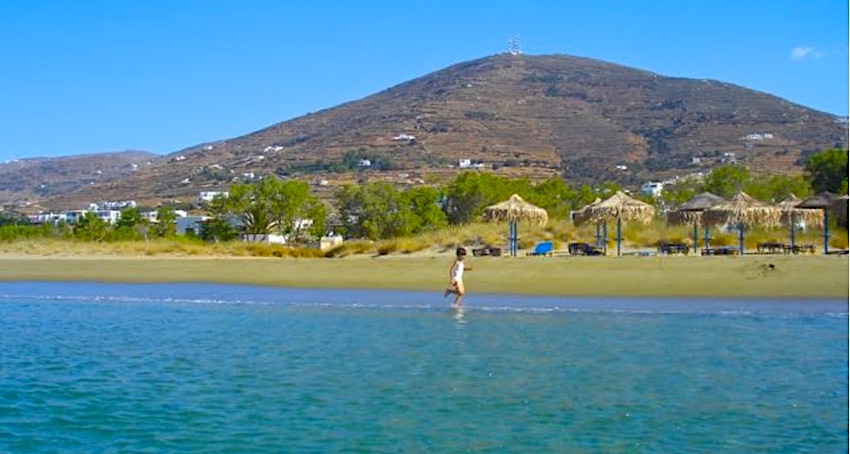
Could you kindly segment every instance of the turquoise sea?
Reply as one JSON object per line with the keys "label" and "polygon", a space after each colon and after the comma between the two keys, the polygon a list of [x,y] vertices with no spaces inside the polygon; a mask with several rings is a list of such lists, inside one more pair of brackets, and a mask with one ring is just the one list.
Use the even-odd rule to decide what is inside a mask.
{"label": "turquoise sea", "polygon": [[848,449],[848,301],[688,300],[532,298],[507,295],[470,294],[464,314],[453,313],[439,292],[297,290],[200,284],[142,285],[31,283],[0,283],[0,453],[125,452],[405,452],[846,453]]}

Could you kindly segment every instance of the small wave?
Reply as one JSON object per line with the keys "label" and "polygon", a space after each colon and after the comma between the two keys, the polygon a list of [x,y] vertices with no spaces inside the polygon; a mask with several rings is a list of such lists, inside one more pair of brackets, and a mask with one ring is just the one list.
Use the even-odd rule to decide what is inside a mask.
{"label": "small wave", "polygon": [[[0,301],[99,302],[103,303],[156,304],[239,305],[307,307],[320,308],[444,311],[452,309],[439,293],[431,292],[376,290],[300,289],[211,284],[114,284],[92,283],[0,283]],[[689,299],[663,298],[596,298],[474,294],[465,299],[466,310],[496,313],[522,313],[537,314],[560,313],[667,314],[701,314],[734,317],[756,316],[760,314],[813,314],[844,318],[848,317],[847,301],[830,300],[734,299],[693,298]]]}

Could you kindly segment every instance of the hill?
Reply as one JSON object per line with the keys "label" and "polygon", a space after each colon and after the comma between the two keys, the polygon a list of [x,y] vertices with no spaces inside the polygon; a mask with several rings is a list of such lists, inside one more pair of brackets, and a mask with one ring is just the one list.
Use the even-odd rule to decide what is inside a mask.
{"label": "hill", "polygon": [[127,151],[77,155],[61,157],[44,157],[15,160],[0,164],[0,200],[1,204],[25,206],[40,200],[72,193],[86,186],[98,187],[102,184],[126,178],[143,169],[153,167],[163,157],[146,151],[129,150]]}
{"label": "hill", "polygon": [[[648,180],[706,170],[722,161],[737,160],[757,171],[799,172],[804,154],[834,146],[847,147],[847,121],[770,95],[720,81],[674,78],[592,59],[560,55],[540,56],[502,54],[454,65],[356,101],[286,121],[238,138],[200,145],[169,155],[162,161],[122,179],[86,187],[50,201],[55,206],[77,205],[93,198],[133,198],[154,203],[159,200],[194,200],[198,191],[227,189],[232,183],[271,173],[315,182],[320,193],[342,183],[378,179],[407,183],[448,178],[457,173],[460,159],[495,172],[539,178],[558,175],[577,182],[613,180],[630,186]],[[358,158],[366,158],[379,165],[357,167]]]}

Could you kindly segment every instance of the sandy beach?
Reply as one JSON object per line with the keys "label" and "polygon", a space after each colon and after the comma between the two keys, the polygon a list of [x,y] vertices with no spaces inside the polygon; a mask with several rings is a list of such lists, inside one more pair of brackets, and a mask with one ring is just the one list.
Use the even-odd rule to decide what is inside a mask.
{"label": "sandy beach", "polygon": [[[738,257],[690,257],[668,256],[638,257],[470,257],[467,264],[473,268],[465,276],[468,291],[478,293],[502,293],[531,295],[610,296],[847,298],[849,269],[847,256],[753,256]],[[418,290],[441,292],[447,281],[447,271],[453,259],[449,254],[430,254],[411,256],[359,256],[340,259],[317,259],[99,256],[88,258],[73,256],[52,257],[48,256],[2,254],[0,258],[0,281],[91,281],[136,283],[201,282],[308,288],[362,288]]]}

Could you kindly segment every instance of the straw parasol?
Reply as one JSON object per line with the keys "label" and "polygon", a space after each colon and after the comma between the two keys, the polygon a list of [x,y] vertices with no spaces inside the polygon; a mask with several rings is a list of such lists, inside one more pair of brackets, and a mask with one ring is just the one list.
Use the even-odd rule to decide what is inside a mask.
{"label": "straw parasol", "polygon": [[601,202],[601,199],[597,197],[594,201],[581,209],[571,212],[571,217],[574,224],[578,225],[582,225],[586,224],[590,222],[590,207],[591,207]]}
{"label": "straw parasol", "polygon": [[779,225],[780,212],[778,208],[762,202],[753,198],[742,191],[738,193],[728,201],[717,205],[703,212],[703,221],[709,224],[721,225],[728,224],[736,225],[739,231],[739,253],[744,254],[744,239],[743,232],[745,227],[756,225],[762,225],[768,227]]}
{"label": "straw parasol", "polygon": [[[724,199],[710,192],[703,192],[683,203],[675,210],[669,213],[667,217],[669,223],[676,225],[693,224],[694,228],[693,234],[694,240],[694,252],[698,252],[698,227],[702,222],[702,216],[704,211],[725,202]],[[710,240],[708,224],[704,224],[705,230],[705,246],[708,250]]]}
{"label": "straw parasol", "polygon": [[655,214],[655,208],[651,205],[630,197],[621,191],[617,191],[614,195],[605,200],[587,207],[589,217],[591,222],[602,223],[617,220],[617,255],[620,256],[622,239],[621,224],[622,221],[637,221],[645,224],[650,222]]}
{"label": "straw parasol", "polygon": [[791,247],[796,246],[796,229],[797,223],[802,221],[806,226],[819,227],[822,225],[822,215],[818,209],[806,208],[799,208],[798,205],[803,201],[793,194],[791,194],[776,205],[780,212],[780,222],[789,226]]}
{"label": "straw parasol", "polygon": [[830,192],[825,191],[804,200],[797,205],[797,208],[804,209],[818,209],[822,210],[823,218],[824,240],[824,254],[828,254],[829,230],[829,208],[832,206],[836,199],[836,195]]}
{"label": "straw parasol", "polygon": [[[574,224],[577,226],[588,224],[591,222],[590,208],[600,203],[601,199],[598,197],[592,202],[579,210],[571,212],[571,218]],[[606,249],[607,237],[607,229],[603,229],[604,226],[600,226],[597,222],[596,227],[596,247]]]}
{"label": "straw parasol", "polygon": [[509,248],[512,256],[516,256],[518,247],[517,223],[520,221],[526,221],[545,225],[548,221],[548,213],[543,209],[527,202],[518,195],[514,193],[508,200],[495,204],[485,208],[483,217],[487,221],[503,221],[507,220],[509,223]]}

